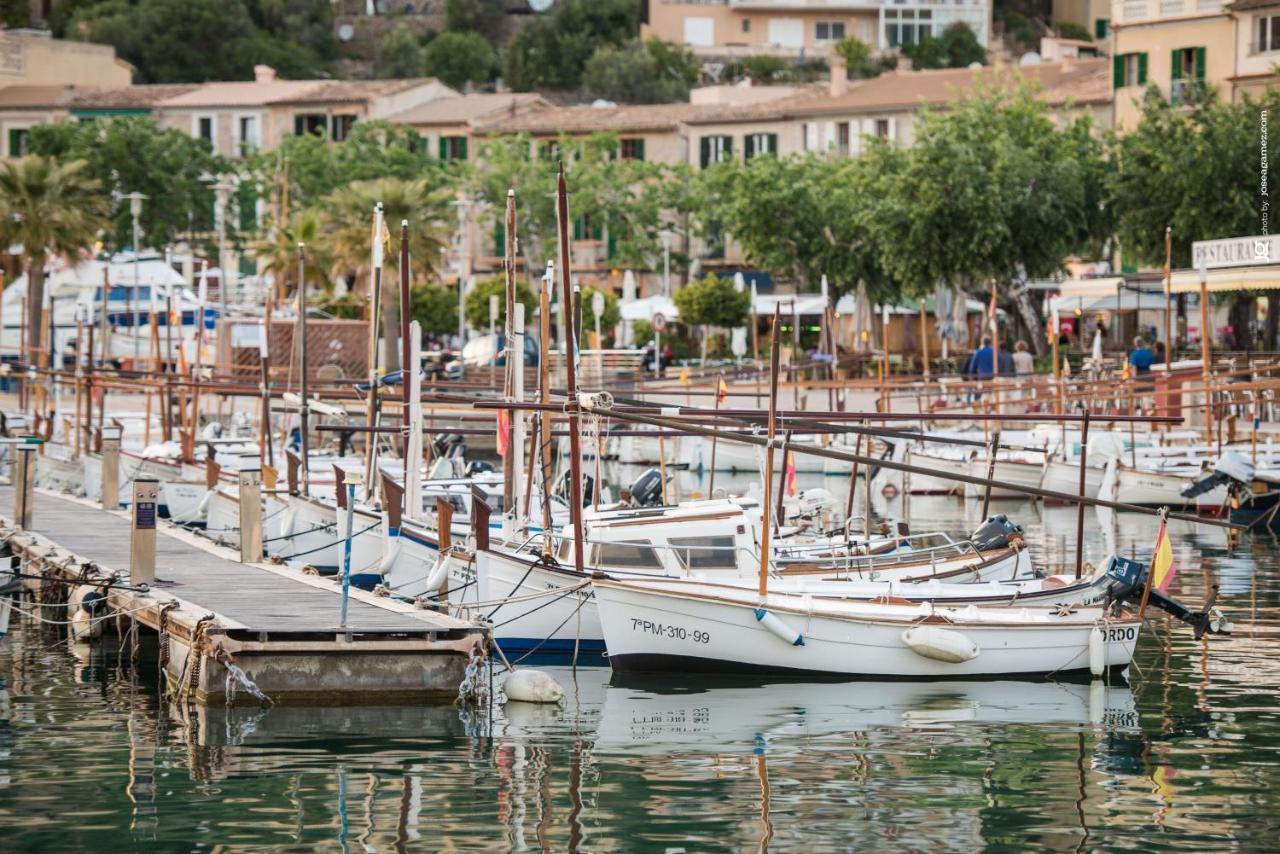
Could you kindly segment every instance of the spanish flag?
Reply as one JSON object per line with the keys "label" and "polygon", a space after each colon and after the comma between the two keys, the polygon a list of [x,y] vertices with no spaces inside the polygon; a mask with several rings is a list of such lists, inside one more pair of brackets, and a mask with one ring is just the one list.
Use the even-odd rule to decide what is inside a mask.
{"label": "spanish flag", "polygon": [[1158,591],[1165,592],[1169,586],[1176,572],[1172,548],[1167,533],[1165,520],[1161,519],[1157,535],[1155,549],[1151,564],[1152,577],[1150,582]]}
{"label": "spanish flag", "polygon": [[786,456],[785,474],[786,494],[793,497],[797,495],[796,476],[794,453],[788,452]]}
{"label": "spanish flag", "polygon": [[727,397],[729,389],[722,375],[719,379],[716,395],[716,400],[717,404],[723,404]]}
{"label": "spanish flag", "polygon": [[510,438],[509,433],[511,421],[510,420],[510,412],[505,409],[500,409],[497,415],[497,451],[500,456],[505,458],[509,451]]}

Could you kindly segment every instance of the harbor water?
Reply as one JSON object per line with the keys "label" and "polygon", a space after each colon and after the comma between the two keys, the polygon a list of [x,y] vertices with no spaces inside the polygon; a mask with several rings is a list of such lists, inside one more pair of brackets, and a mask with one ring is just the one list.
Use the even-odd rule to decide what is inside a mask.
{"label": "harbor water", "polygon": [[[77,650],[54,629],[17,615],[0,653],[0,815],[5,850],[326,850],[341,851],[517,849],[610,851],[831,850],[893,846],[895,850],[1272,848],[1280,815],[1280,620],[1280,543],[1270,535],[1247,537],[1229,551],[1223,530],[1170,523],[1178,575],[1170,592],[1198,606],[1209,583],[1220,585],[1219,604],[1235,624],[1234,635],[1201,641],[1157,613],[1144,631],[1129,682],[897,682],[797,683],[673,676],[615,677],[600,658],[543,664],[567,690],[560,707],[513,704],[478,710],[446,705],[403,707],[181,707],[161,693],[154,642],[142,643],[136,658],[113,638]],[[1055,570],[1074,564],[1076,510],[1000,501],[992,507],[1023,524],[1036,559]],[[1107,531],[1088,510],[1084,557],[1095,564],[1113,551],[1146,559],[1154,543],[1154,519],[1120,514]],[[911,502],[912,528],[963,535],[979,523],[979,502],[921,496]],[[901,507],[880,505],[876,514],[904,515]]]}

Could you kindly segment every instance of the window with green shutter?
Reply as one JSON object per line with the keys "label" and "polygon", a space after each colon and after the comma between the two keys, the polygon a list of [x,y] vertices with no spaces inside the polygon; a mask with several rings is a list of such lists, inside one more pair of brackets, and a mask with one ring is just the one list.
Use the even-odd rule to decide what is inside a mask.
{"label": "window with green shutter", "polygon": [[15,158],[27,155],[28,135],[28,129],[23,128],[21,129],[10,129],[8,136],[8,156]]}
{"label": "window with green shutter", "polygon": [[1123,88],[1125,84],[1125,56],[1118,54],[1113,57],[1113,88],[1118,89]]}
{"label": "window with green shutter", "polygon": [[618,154],[622,160],[628,160],[645,161],[645,140],[641,138],[624,138],[619,140],[619,147]]}
{"label": "window with green shutter", "polygon": [[439,158],[445,162],[458,161],[466,161],[468,152],[467,140],[466,136],[440,136],[439,141]]}
{"label": "window with green shutter", "polygon": [[730,160],[732,156],[732,137],[727,135],[706,136],[700,139],[700,167],[706,169],[710,164]]}
{"label": "window with green shutter", "polygon": [[1100,39],[1104,39],[1108,37],[1109,31],[1109,19],[1100,18],[1095,20],[1095,38]]}
{"label": "window with green shutter", "polygon": [[1138,62],[1137,85],[1145,85],[1147,81],[1148,60],[1148,56],[1145,52],[1138,55]]}
{"label": "window with green shutter", "polygon": [[1206,47],[1197,47],[1194,49],[1195,53],[1194,65],[1195,69],[1195,78],[1200,81],[1204,82],[1206,75]]}

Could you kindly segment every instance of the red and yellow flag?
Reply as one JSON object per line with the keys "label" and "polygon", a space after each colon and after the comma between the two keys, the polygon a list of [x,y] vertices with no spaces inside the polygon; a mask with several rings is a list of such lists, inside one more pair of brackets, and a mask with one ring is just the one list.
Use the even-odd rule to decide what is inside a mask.
{"label": "red and yellow flag", "polygon": [[785,473],[786,491],[787,495],[795,497],[797,494],[795,461],[794,454],[788,453],[787,456]]}
{"label": "red and yellow flag", "polygon": [[507,409],[498,410],[497,421],[497,451],[500,456],[505,458],[509,450],[510,413]]}
{"label": "red and yellow flag", "polygon": [[716,395],[716,400],[717,404],[723,404],[727,397],[729,389],[723,377],[720,377],[719,380]]}
{"label": "red and yellow flag", "polygon": [[1176,573],[1172,548],[1167,532],[1165,521],[1162,518],[1157,535],[1155,549],[1151,564],[1151,583],[1158,591],[1165,592],[1172,581]]}

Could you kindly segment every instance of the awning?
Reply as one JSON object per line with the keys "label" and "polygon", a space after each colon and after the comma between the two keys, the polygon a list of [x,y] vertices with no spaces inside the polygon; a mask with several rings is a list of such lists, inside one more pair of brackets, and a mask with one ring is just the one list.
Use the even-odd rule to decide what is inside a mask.
{"label": "awning", "polygon": [[668,296],[656,295],[647,298],[630,301],[625,301],[619,306],[621,319],[625,321],[650,321],[655,314],[662,314],[666,321],[675,321],[678,317],[678,311],[673,301]]}
{"label": "awning", "polygon": [[1114,296],[1118,287],[1123,287],[1125,283],[1124,277],[1108,277],[1104,278],[1078,279],[1070,279],[1062,281],[1059,288],[1060,295],[1064,297],[1089,297],[1110,295]]}
{"label": "awning", "polygon": [[[1280,290],[1280,265],[1270,266],[1240,267],[1207,270],[1206,284],[1208,292],[1226,292],[1246,290]],[[1173,293],[1200,293],[1200,275],[1198,270],[1173,271],[1171,287]]]}
{"label": "awning", "polygon": [[1165,311],[1168,305],[1163,294],[1146,292],[1122,291],[1118,299],[1114,289],[1109,295],[1087,296],[1059,296],[1050,300],[1050,309],[1064,316],[1071,314],[1078,310],[1085,312],[1147,310]]}

